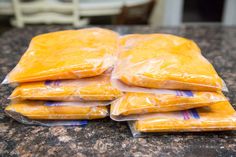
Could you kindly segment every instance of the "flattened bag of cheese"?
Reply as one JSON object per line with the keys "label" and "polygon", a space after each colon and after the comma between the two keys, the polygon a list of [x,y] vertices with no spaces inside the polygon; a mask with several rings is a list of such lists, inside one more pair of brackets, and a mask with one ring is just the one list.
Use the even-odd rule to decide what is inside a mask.
{"label": "flattened bag of cheese", "polygon": [[114,55],[117,51],[118,43],[118,34],[112,31],[104,29],[98,28],[87,28],[89,29],[72,30],[68,30],[44,34],[37,36],[32,39],[28,48],[16,66],[8,75],[2,83],[17,83],[50,80],[71,79],[75,79],[100,75],[114,64]]}
{"label": "flattened bag of cheese", "polygon": [[209,106],[200,108],[181,111],[177,112],[173,112],[154,114],[151,116],[144,118],[138,120],[133,122],[129,122],[130,128],[134,137],[138,137],[148,135],[144,133],[165,132],[189,132],[212,131],[223,131],[236,130],[236,113],[232,106],[231,106],[229,102],[221,102]]}
{"label": "flattened bag of cheese", "polygon": [[120,121],[133,120],[137,119],[140,115],[153,113],[162,112],[176,111],[189,109],[198,107],[207,106],[219,102],[227,102],[227,98],[221,93],[213,92],[209,92],[187,91],[183,91],[173,90],[172,93],[167,94],[162,94],[140,93],[127,93],[123,95],[123,96],[112,102],[110,111],[110,115],[113,120]]}
{"label": "flattened bag of cheese", "polygon": [[128,35],[121,37],[118,59],[114,69],[112,79],[116,79],[128,85],[151,88],[166,89],[188,90],[207,91],[220,91],[223,87],[223,81],[218,75],[213,66],[203,57],[199,48],[193,41],[177,36],[165,34],[150,34],[146,35],[136,34]]}
{"label": "flattened bag of cheese", "polygon": [[117,98],[122,95],[122,92],[112,86],[110,82],[110,76],[109,74],[105,74],[96,77],[86,78],[74,80],[65,80],[49,81],[39,82],[23,83],[18,86],[12,93],[9,98],[11,99],[24,100],[42,100],[65,101],[109,101],[114,99]]}
{"label": "flattened bag of cheese", "polygon": [[40,101],[22,101],[20,102],[13,102],[8,106],[5,108],[5,112],[14,119],[18,121],[22,122],[26,119],[35,120],[78,120],[97,119],[104,118],[109,115],[108,114],[108,110],[106,106],[103,105],[105,104],[93,102],[82,102],[84,103],[76,102],[54,102],[46,101],[48,102]]}

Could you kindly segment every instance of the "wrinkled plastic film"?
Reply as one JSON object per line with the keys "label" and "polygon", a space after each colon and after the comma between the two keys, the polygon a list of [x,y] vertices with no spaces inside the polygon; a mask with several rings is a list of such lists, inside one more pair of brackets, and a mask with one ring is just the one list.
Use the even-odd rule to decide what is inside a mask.
{"label": "wrinkled plastic film", "polygon": [[136,129],[135,130],[134,123],[133,121],[129,121],[127,122],[132,135],[134,138],[138,138],[148,136],[148,135],[144,133],[139,131]]}
{"label": "wrinkled plastic film", "polygon": [[223,88],[222,86],[222,91],[227,92],[229,92],[228,88],[224,80],[222,78]]}
{"label": "wrinkled plastic film", "polygon": [[65,101],[109,101],[114,99],[122,95],[122,92],[112,86],[110,82],[110,76],[109,74],[105,74],[100,76],[88,78],[73,80],[64,80],[48,81],[40,82],[24,83],[17,87],[13,92],[9,98],[12,99],[25,100],[23,99],[32,100],[42,100]]}
{"label": "wrinkled plastic film", "polygon": [[227,98],[221,93],[213,92],[207,92],[187,91],[172,91],[172,94],[161,94],[139,93],[126,93],[121,97],[111,103],[111,111],[110,115],[113,120],[119,121],[136,120],[140,118],[144,114],[156,113],[174,111],[184,110],[199,107],[213,105],[211,104],[222,102],[228,102]]}
{"label": "wrinkled plastic film", "polygon": [[3,82],[4,83],[26,82],[30,82],[48,80],[71,79],[75,79],[96,76],[101,74],[108,69],[111,68],[114,63],[114,54],[117,53],[118,43],[118,34],[112,31],[104,29],[96,28],[89,28],[87,29],[73,30],[69,30],[50,33],[44,34],[37,36],[32,39],[28,48],[14,69],[11,71]]}
{"label": "wrinkled plastic film", "polygon": [[164,113],[162,115],[158,115],[151,117],[147,117],[140,120],[129,122],[130,129],[134,137],[139,137],[143,135],[148,135],[149,133],[174,132],[189,132],[212,131],[223,131],[236,130],[236,116],[235,111],[231,105],[227,102],[222,103],[217,103],[211,106],[194,109],[178,112],[174,112],[168,113],[168,116],[162,116]]}
{"label": "wrinkled plastic film", "polygon": [[223,83],[221,79],[216,72],[214,68],[202,55],[197,45],[192,41],[179,37],[171,35],[162,34],[158,34],[142,35],[135,34],[133,35],[128,35],[121,38],[120,45],[120,52],[118,56],[118,60],[115,66],[113,74],[112,79],[117,79],[128,85],[133,86],[145,87],[149,88],[170,89],[187,90],[210,91],[217,91],[222,90]]}

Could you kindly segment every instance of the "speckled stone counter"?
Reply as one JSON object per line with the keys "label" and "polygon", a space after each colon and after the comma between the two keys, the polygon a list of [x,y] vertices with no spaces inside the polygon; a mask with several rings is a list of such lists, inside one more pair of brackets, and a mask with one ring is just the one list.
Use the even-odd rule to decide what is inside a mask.
{"label": "speckled stone counter", "polygon": [[[85,127],[64,127],[60,126],[56,127],[27,126],[16,122],[4,114],[3,109],[9,102],[7,98],[13,89],[5,85],[0,87],[0,156],[84,156],[176,156],[236,156],[236,132],[220,132],[198,133],[186,133],[164,134],[154,135],[143,138],[133,138],[126,123],[124,122],[120,123],[112,121],[108,118],[100,121],[92,121]],[[153,28],[142,26],[135,26],[133,27],[108,27],[123,34],[132,33],[150,33],[157,32],[177,34],[194,40],[199,44],[205,57],[209,59],[214,65],[219,74],[225,81],[229,89],[229,93],[225,94],[230,98],[232,104],[236,104],[236,27],[203,27],[199,26],[193,27],[167,28]],[[0,36],[0,80],[3,80],[4,76],[15,66],[23,52],[25,51],[30,40],[34,36],[41,33],[66,29],[70,29],[70,26],[31,26],[21,29],[13,29],[5,33]]]}

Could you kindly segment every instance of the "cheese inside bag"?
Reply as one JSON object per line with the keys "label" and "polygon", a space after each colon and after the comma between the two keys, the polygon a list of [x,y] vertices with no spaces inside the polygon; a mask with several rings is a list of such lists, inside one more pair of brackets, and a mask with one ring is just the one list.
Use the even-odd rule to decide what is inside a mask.
{"label": "cheese inside bag", "polygon": [[99,76],[95,77],[79,79],[75,80],[65,80],[49,81],[39,82],[23,83],[15,89],[12,93],[9,98],[11,99],[24,100],[43,100],[66,101],[107,101],[112,100],[122,95],[122,92],[112,86],[110,82],[110,75],[108,74],[104,74]]}
{"label": "cheese inside bag", "polygon": [[194,109],[176,112],[172,112],[160,114],[153,115],[152,117],[141,119],[130,124],[132,130],[134,134],[138,136],[138,133],[143,132],[188,132],[207,131],[211,131],[232,130],[236,130],[236,116],[235,111],[229,102],[220,102],[210,106]]}
{"label": "cheese inside bag", "polygon": [[213,66],[203,57],[199,48],[193,41],[177,36],[165,34],[149,34],[145,35],[137,34],[129,35],[121,37],[118,59],[113,74],[112,79],[116,79],[128,85],[151,88],[186,90],[209,91],[217,91],[222,90],[223,82],[216,72]]}
{"label": "cheese inside bag", "polygon": [[101,74],[113,65],[114,59],[113,55],[117,52],[118,42],[118,34],[112,31],[104,29],[98,28],[87,28],[89,29],[72,30],[68,30],[56,32],[49,33],[36,36],[32,39],[28,48],[14,69],[11,71],[3,82],[4,83],[14,83],[41,81],[48,80],[73,79],[96,76]]}
{"label": "cheese inside bag", "polygon": [[207,106],[217,102],[224,102],[228,100],[225,97],[222,93],[212,92],[185,91],[176,91],[172,91],[177,93],[173,94],[161,94],[139,93],[127,93],[123,95],[123,96],[112,102],[111,107],[111,118],[115,120],[121,121],[126,120],[132,120],[135,116],[132,115],[139,115],[149,113],[165,112],[174,111],[184,110],[198,107]]}
{"label": "cheese inside bag", "polygon": [[99,105],[103,105],[102,103],[100,104],[95,104],[95,102],[80,103],[78,102],[54,102],[34,101],[23,101],[19,102],[13,102],[8,106],[5,108],[5,112],[13,118],[15,118],[13,113],[17,113],[30,119],[45,120],[71,120],[92,119],[99,119],[108,116],[108,110],[106,106],[96,106]]}

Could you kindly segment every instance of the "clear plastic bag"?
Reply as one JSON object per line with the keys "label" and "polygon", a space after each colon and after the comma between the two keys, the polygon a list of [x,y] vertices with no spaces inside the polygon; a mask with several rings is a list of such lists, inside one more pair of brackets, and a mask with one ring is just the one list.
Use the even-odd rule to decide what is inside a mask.
{"label": "clear plastic bag", "polygon": [[118,43],[118,34],[112,31],[104,29],[98,28],[87,28],[89,29],[72,30],[68,30],[44,34],[34,37],[31,42],[28,48],[16,66],[8,75],[2,83],[14,83],[29,82],[49,80],[73,79],[96,76],[101,74],[109,68],[113,66],[114,62],[114,53],[117,53]]}
{"label": "clear plastic bag", "polygon": [[19,122],[20,123],[28,125],[33,125],[46,126],[50,127],[51,126],[86,126],[88,124],[88,120],[38,120],[30,119],[17,112],[9,110],[4,111],[11,117],[15,120]]}
{"label": "clear plastic bag", "polygon": [[[140,93],[144,93],[161,94],[175,94],[179,91],[184,91],[184,90],[163,89],[147,88],[135,86],[132,86],[128,85],[113,77],[112,79],[111,77],[111,82],[113,87],[120,90],[121,91],[125,92]],[[222,90],[226,92],[228,92],[228,89],[224,81],[222,79],[223,83],[223,87]],[[190,90],[185,90],[185,91],[189,91]]]}
{"label": "clear plastic bag", "polygon": [[223,89],[223,81],[218,75],[213,66],[203,57],[199,48],[193,41],[172,35],[162,34],[150,34],[146,35],[134,34],[123,36],[120,40],[120,45],[118,59],[113,72],[112,79],[116,79],[128,85],[151,88],[166,89],[188,90],[207,91],[218,91]]}
{"label": "clear plastic bag", "polygon": [[[104,118],[108,116],[108,110],[106,104],[99,102],[56,102],[46,101],[48,102],[40,101],[22,101],[20,102],[13,102],[5,108],[5,112],[14,119],[15,119],[19,120],[21,116],[31,120],[80,120],[93,119],[97,119]],[[19,116],[14,116],[14,115],[18,115]]]}
{"label": "clear plastic bag", "polygon": [[214,131],[223,131],[236,130],[236,113],[232,106],[231,106],[229,102],[219,102],[221,103],[216,103],[212,105],[205,107],[181,111],[164,113],[160,114],[154,114],[148,117],[143,117],[136,121],[129,122],[130,129],[134,137],[139,137],[147,135],[150,133],[163,132],[191,132]]}
{"label": "clear plastic bag", "polygon": [[110,111],[110,115],[113,120],[119,121],[134,120],[138,118],[144,114],[163,112],[176,111],[189,109],[198,107],[207,106],[219,102],[226,102],[227,100],[222,93],[212,92],[185,91],[173,90],[169,93],[161,94],[139,93],[127,93],[123,95],[123,96],[112,102]]}
{"label": "clear plastic bag", "polygon": [[43,100],[66,101],[108,101],[113,100],[118,97],[122,95],[122,92],[112,86],[110,82],[110,74],[105,74],[95,77],[73,80],[66,80],[48,81],[40,82],[24,83],[17,87],[16,88],[12,93],[9,98],[11,99],[24,100]]}

